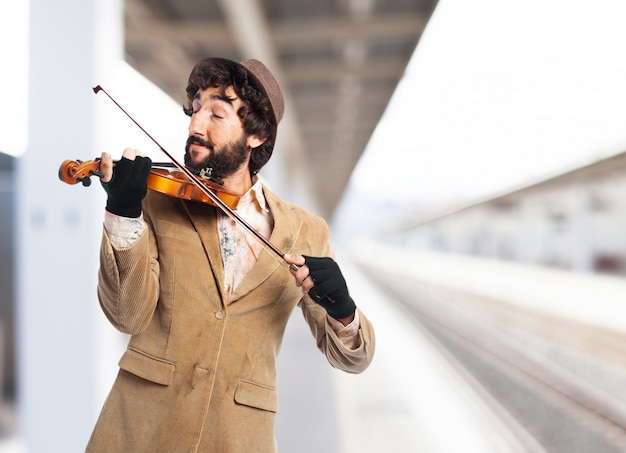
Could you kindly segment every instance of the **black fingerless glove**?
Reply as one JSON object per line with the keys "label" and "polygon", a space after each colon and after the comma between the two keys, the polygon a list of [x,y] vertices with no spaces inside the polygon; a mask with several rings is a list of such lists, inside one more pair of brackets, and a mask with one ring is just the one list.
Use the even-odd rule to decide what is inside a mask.
{"label": "black fingerless glove", "polygon": [[152,162],[150,158],[146,157],[137,156],[133,161],[124,157],[115,165],[112,179],[106,183],[101,183],[108,196],[106,206],[106,210],[119,216],[136,218],[140,216],[142,208],[141,203],[147,192],[147,179],[151,169]]}
{"label": "black fingerless glove", "polygon": [[355,312],[356,306],[349,294],[346,283],[337,263],[333,259],[325,257],[321,258],[315,257],[304,256],[305,263],[309,269],[309,274],[314,282],[314,287],[309,292],[309,296],[317,303],[326,309],[328,315],[336,319],[346,318]]}

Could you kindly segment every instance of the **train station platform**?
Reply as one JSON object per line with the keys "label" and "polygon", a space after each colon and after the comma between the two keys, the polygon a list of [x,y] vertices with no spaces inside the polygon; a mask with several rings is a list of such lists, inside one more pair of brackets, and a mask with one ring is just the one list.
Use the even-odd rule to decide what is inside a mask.
{"label": "train station platform", "polygon": [[626,279],[622,276],[576,272],[564,269],[450,253],[413,249],[368,241],[352,247],[352,259],[361,262],[371,262],[397,275],[418,280],[425,284],[473,294],[500,301],[539,313],[612,330],[616,332],[626,332],[626,317],[622,316],[626,290]]}
{"label": "train station platform", "polygon": [[321,353],[317,350],[306,325],[297,311],[293,314],[279,359],[279,392],[281,403],[276,430],[280,452],[317,453],[375,453],[386,452],[403,453],[416,452],[443,453],[464,451],[468,453],[519,452],[519,440],[514,439],[502,422],[505,412],[494,416],[494,410],[498,403],[492,401],[487,409],[488,395],[478,393],[469,376],[430,341],[428,333],[408,318],[396,302],[373,285],[346,254],[339,260],[354,299],[375,326],[377,346],[374,362],[363,374],[352,375],[330,368]]}

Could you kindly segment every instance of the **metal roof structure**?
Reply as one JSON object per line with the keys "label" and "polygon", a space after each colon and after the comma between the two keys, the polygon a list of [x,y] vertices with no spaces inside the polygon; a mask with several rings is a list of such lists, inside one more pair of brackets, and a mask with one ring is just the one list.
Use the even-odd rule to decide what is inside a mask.
{"label": "metal roof structure", "polygon": [[264,62],[277,76],[285,94],[287,112],[279,130],[279,140],[287,141],[282,149],[287,168],[300,164],[316,183],[309,187],[324,216],[331,217],[356,164],[363,152],[399,81],[436,4],[434,0],[125,0],[125,54],[128,63],[177,101],[183,103],[188,73],[197,60],[210,56],[219,56],[240,61],[247,58],[256,58]]}

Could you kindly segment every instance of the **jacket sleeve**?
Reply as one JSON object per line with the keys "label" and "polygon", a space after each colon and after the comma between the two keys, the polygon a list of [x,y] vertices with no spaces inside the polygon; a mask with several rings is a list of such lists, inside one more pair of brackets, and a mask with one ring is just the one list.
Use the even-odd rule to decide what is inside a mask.
{"label": "jacket sleeve", "polygon": [[103,231],[100,254],[100,267],[98,275],[98,299],[105,314],[114,327],[123,333],[134,334],[140,333],[148,327],[152,318],[158,298],[159,290],[159,266],[156,257],[152,255],[157,247],[151,246],[152,236],[147,228],[131,248],[117,249],[112,245],[107,233]]}
{"label": "jacket sleeve", "polygon": [[[316,341],[317,346],[321,352],[325,354],[328,361],[333,367],[351,373],[361,373],[367,368],[373,359],[375,348],[375,338],[373,326],[362,311],[358,310],[360,320],[359,333],[359,346],[355,349],[350,349],[346,347],[329,322],[327,318],[326,310],[311,299],[308,295],[304,295],[299,304],[305,319]],[[319,256],[327,256],[335,259],[335,255],[329,243],[329,230],[325,221],[317,219],[318,224],[313,220],[309,231],[317,231],[317,244],[310,244],[311,252]]]}
{"label": "jacket sleeve", "polygon": [[348,349],[337,335],[327,319],[326,311],[308,296],[304,296],[299,305],[308,324],[316,340],[317,347],[326,357],[329,363],[336,368],[351,373],[360,373],[367,369],[373,358],[375,349],[375,338],[373,326],[363,313],[359,310],[360,325],[359,330],[359,346],[355,349]]}

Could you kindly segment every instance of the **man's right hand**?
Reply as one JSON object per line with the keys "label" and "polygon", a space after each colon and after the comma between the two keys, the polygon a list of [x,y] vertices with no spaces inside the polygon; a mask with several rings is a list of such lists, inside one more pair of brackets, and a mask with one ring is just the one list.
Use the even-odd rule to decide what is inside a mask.
{"label": "man's right hand", "polygon": [[101,157],[100,170],[102,174],[101,183],[108,196],[106,207],[107,211],[120,216],[138,218],[141,213],[141,203],[147,192],[147,179],[151,169],[152,162],[149,157],[144,157],[138,150],[127,148],[124,152],[121,160],[114,165],[110,154],[102,153]]}

